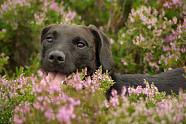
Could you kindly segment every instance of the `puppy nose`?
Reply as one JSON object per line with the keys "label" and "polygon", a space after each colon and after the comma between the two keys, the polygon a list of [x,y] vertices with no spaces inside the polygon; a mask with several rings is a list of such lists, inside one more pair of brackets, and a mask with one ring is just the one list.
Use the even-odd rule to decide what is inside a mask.
{"label": "puppy nose", "polygon": [[59,64],[63,63],[65,60],[65,54],[61,51],[53,51],[49,53],[48,60],[49,62],[53,63],[57,62]]}

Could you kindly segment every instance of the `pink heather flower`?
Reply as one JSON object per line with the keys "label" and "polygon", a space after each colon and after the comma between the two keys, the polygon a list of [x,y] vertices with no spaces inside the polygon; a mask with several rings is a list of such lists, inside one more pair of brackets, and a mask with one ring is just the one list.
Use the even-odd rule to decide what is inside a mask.
{"label": "pink heather flower", "polygon": [[172,0],[172,3],[175,5],[179,5],[180,6],[182,2],[182,0]]}
{"label": "pink heather flower", "polygon": [[20,124],[24,123],[25,119],[25,114],[26,114],[30,112],[30,104],[26,102],[24,104],[16,106],[14,110],[13,122],[16,124]]}
{"label": "pink heather flower", "polygon": [[33,87],[33,91],[37,93],[41,93],[42,91],[42,89],[40,85],[36,85]]}
{"label": "pink heather flower", "polygon": [[46,79],[45,79],[43,79],[39,82],[40,83],[35,86],[40,86],[43,91],[44,88],[45,87],[49,84],[48,83]]}
{"label": "pink heather flower", "polygon": [[133,89],[130,87],[128,87],[128,93],[131,94],[133,93]]}
{"label": "pink heather flower", "polygon": [[110,105],[114,107],[117,107],[119,105],[119,101],[118,97],[111,97],[111,99],[109,101]]}
{"label": "pink heather flower", "polygon": [[[113,107],[115,108],[116,107],[119,105],[119,97],[116,90],[112,90],[111,92],[111,96],[108,102],[106,99],[104,102],[104,104],[106,108]],[[123,95],[124,93],[125,92],[126,92],[126,88],[122,90],[124,91],[122,94]],[[123,97],[125,96],[123,96],[121,96]]]}
{"label": "pink heather flower", "polygon": [[23,113],[27,113],[30,112],[30,104],[28,103],[24,103],[24,105],[22,107]]}
{"label": "pink heather flower", "polygon": [[184,114],[182,113],[178,113],[175,115],[176,116],[172,118],[176,121],[174,122],[178,123],[181,122],[184,118]]}
{"label": "pink heather flower", "polygon": [[76,12],[72,11],[69,11],[65,16],[66,21],[72,21],[76,16]]}
{"label": "pink heather flower", "polygon": [[90,75],[87,79],[86,77],[86,80],[84,84],[85,87],[89,87],[91,85],[92,81]]}
{"label": "pink heather flower", "polygon": [[56,73],[50,72],[48,74],[41,71],[40,70],[39,74],[41,77],[42,78],[40,82],[39,83],[34,85],[33,88],[33,92],[38,93],[44,92],[44,91],[49,93],[60,92],[61,88],[60,86],[63,82],[65,80],[66,76],[60,73]]}
{"label": "pink heather flower", "polygon": [[43,111],[44,109],[42,105],[38,102],[34,102],[33,105],[33,106],[35,109]]}
{"label": "pink heather flower", "polygon": [[142,86],[137,86],[136,91],[135,89],[135,94],[139,95],[139,94],[143,93],[144,89],[143,90]]}
{"label": "pink heather flower", "polygon": [[148,88],[144,88],[142,93],[148,96],[151,96],[151,90]]}
{"label": "pink heather flower", "polygon": [[183,53],[185,53],[186,52],[186,48],[182,48],[179,50]]}
{"label": "pink heather flower", "polygon": [[171,51],[171,48],[168,46],[163,46],[163,51],[167,52],[165,51]]}
{"label": "pink heather flower", "polygon": [[42,0],[44,7],[46,7],[50,4],[48,0]]}
{"label": "pink heather flower", "polygon": [[45,99],[41,96],[38,96],[37,99],[37,101],[41,102]]}
{"label": "pink heather flower", "polygon": [[158,91],[157,86],[156,88],[153,84],[149,85],[147,81],[145,79],[144,82],[146,85],[145,89],[144,87],[143,89],[142,86],[138,86],[135,88],[129,87],[128,90],[129,96],[130,94],[134,94],[138,95],[143,94],[149,97],[153,97]]}
{"label": "pink heather flower", "polygon": [[164,7],[167,8],[179,7],[182,6],[183,0],[169,0],[171,1],[167,1],[164,3],[163,4]]}
{"label": "pink heather flower", "polygon": [[49,89],[47,90],[51,93],[57,92],[61,90],[60,84],[58,83],[51,83]]}
{"label": "pink heather flower", "polygon": [[116,90],[112,90],[111,93],[112,96],[111,97],[109,101],[110,105],[114,107],[117,107],[119,104],[119,97]]}
{"label": "pink heather flower", "polygon": [[80,75],[79,73],[75,73],[77,74],[73,75],[72,79],[68,80],[67,83],[67,84],[72,86],[73,87],[77,90],[81,90],[83,87],[83,83],[85,82],[81,80]]}
{"label": "pink heather flower", "polygon": [[0,7],[0,13],[2,14],[8,11],[9,10],[14,9],[18,6],[16,5],[23,6],[30,6],[30,2],[27,0],[6,0]]}
{"label": "pink heather flower", "polygon": [[67,101],[64,99],[63,98],[63,97],[60,93],[59,95],[54,97],[50,98],[50,103],[58,105],[61,105],[59,104],[63,101]]}
{"label": "pink heather flower", "polygon": [[40,69],[40,71],[39,69],[37,73],[39,77],[46,78],[47,74],[44,70]]}
{"label": "pink heather flower", "polygon": [[55,0],[53,0],[51,4],[50,5],[50,9],[51,9],[57,12],[59,11],[59,7],[57,3],[56,4]]}
{"label": "pink heather flower", "polygon": [[0,86],[2,87],[1,91],[3,90],[8,91],[10,92],[4,92],[6,93],[0,92],[0,97],[3,99],[11,98],[20,94],[17,93],[18,90],[22,93],[24,94],[24,91],[28,88],[26,87],[30,87],[31,83],[31,82],[29,81],[33,79],[30,77],[24,77],[21,75],[20,77],[15,80],[8,80],[4,77],[0,77]]}
{"label": "pink heather flower", "polygon": [[74,106],[80,105],[80,100],[76,100],[72,98],[68,98],[69,103]]}
{"label": "pink heather flower", "polygon": [[44,114],[46,118],[50,121],[50,120],[54,120],[55,118],[55,117],[54,113],[52,109],[47,109],[47,112],[46,110]]}
{"label": "pink heather flower", "polygon": [[58,114],[57,112],[57,116],[56,116],[58,121],[60,122],[64,122],[66,124],[70,124],[71,122],[71,118],[72,120],[75,116],[74,111],[74,107],[70,105],[66,105],[68,106],[64,106],[60,108]]}
{"label": "pink heather flower", "polygon": [[17,124],[23,124],[24,120],[23,122],[23,118],[22,120],[18,115],[14,115],[13,120],[14,123]]}
{"label": "pink heather flower", "polygon": [[5,4],[1,5],[1,7],[2,11],[6,12],[7,11],[9,7],[8,4]]}
{"label": "pink heather flower", "polygon": [[112,90],[111,94],[112,96],[113,97],[117,96],[117,91],[116,90]]}
{"label": "pink heather flower", "polygon": [[167,42],[172,42],[176,40],[177,39],[177,35],[178,34],[175,33],[171,34],[165,37],[164,41]]}
{"label": "pink heather flower", "polygon": [[84,88],[86,89],[90,89],[91,92],[95,92],[100,86],[100,81],[103,80],[110,80],[109,77],[103,75],[98,71],[92,76],[92,80],[90,76],[86,77],[85,80],[83,80],[80,78],[80,74],[78,73],[71,75],[72,76],[67,79],[69,80],[66,80],[66,84],[71,86],[77,90],[80,90]]}
{"label": "pink heather flower", "polygon": [[[171,101],[167,100],[162,100],[162,101],[157,103],[157,111],[159,114],[159,116],[163,116],[161,115],[163,114],[171,112],[173,109],[172,110],[173,105]],[[164,113],[162,113],[162,112],[163,112]]]}
{"label": "pink heather flower", "polygon": [[162,5],[166,8],[170,8],[171,6],[169,2],[166,2]]}

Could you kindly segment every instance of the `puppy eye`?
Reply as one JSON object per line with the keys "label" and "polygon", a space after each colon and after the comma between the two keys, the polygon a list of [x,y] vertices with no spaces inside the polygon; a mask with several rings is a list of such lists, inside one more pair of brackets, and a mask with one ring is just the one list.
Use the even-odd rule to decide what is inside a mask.
{"label": "puppy eye", "polygon": [[47,42],[51,42],[49,43],[53,42],[53,37],[49,36],[47,37],[46,38]]}
{"label": "puppy eye", "polygon": [[77,47],[82,48],[86,46],[85,43],[81,42],[78,42],[77,45]]}
{"label": "puppy eye", "polygon": [[73,40],[74,45],[79,48],[83,48],[87,46],[86,41],[80,37],[75,37]]}

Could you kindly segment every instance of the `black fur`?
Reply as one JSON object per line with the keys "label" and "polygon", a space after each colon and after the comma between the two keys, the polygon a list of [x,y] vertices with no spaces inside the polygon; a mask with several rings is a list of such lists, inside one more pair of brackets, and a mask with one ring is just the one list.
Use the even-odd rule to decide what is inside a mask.
{"label": "black fur", "polygon": [[[57,25],[52,25],[47,27],[43,29],[41,37],[42,50],[41,51],[41,68],[47,71],[55,71],[63,73],[67,75],[70,74],[78,69],[81,69],[87,67],[88,69],[88,74],[90,75],[98,69],[101,65],[106,72],[107,69],[112,78],[116,83],[109,89],[107,93],[108,98],[111,94],[111,90],[116,89],[120,93],[123,86],[129,87],[129,86],[133,87],[137,87],[139,84],[145,88],[144,79],[148,81],[149,83],[153,83],[157,87],[159,91],[163,91],[169,94],[172,92],[178,94],[180,89],[186,89],[186,80],[184,76],[185,73],[183,68],[179,68],[151,76],[143,74],[119,74],[114,72],[114,64],[111,51],[110,44],[109,40],[105,34],[92,25],[87,27],[86,26],[68,25],[64,25],[61,24]],[[61,63],[52,63],[48,61],[49,55],[53,51],[63,52],[61,53],[65,56],[65,60]],[[78,47],[77,43],[82,42],[84,47]],[[52,37],[52,42],[48,42],[46,39]]]}
{"label": "black fur", "polygon": [[166,93],[167,95],[173,93],[178,94],[180,89],[186,89],[186,78],[184,77],[184,73],[185,73],[183,68],[178,68],[169,71],[158,74],[152,76],[143,74],[126,74],[120,75],[122,74],[116,74],[116,73],[111,77],[117,82],[108,90],[107,95],[107,97],[108,99],[111,94],[111,90],[114,89],[116,89],[120,95],[123,86],[129,87],[136,87],[140,85],[145,88],[144,79],[150,84],[154,83],[153,84],[158,88],[158,91],[162,92],[162,91]]}

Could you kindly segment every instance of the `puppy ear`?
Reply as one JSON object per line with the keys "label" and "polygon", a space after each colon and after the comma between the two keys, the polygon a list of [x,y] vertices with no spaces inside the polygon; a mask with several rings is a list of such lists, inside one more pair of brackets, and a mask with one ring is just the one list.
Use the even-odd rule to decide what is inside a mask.
{"label": "puppy ear", "polygon": [[97,65],[98,67],[102,65],[103,69],[104,70],[106,71],[107,69],[110,75],[113,71],[114,63],[112,57],[111,47],[110,42],[107,36],[101,31],[93,25],[89,25],[88,27],[95,38],[96,44],[96,53]]}

